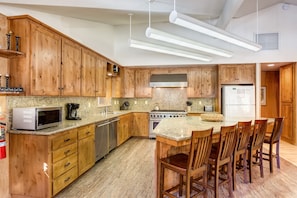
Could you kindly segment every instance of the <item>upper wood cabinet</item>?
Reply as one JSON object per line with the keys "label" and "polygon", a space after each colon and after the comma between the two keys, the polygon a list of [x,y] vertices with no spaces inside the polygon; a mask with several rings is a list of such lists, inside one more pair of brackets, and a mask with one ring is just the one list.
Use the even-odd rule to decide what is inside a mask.
{"label": "upper wood cabinet", "polygon": [[212,97],[216,97],[217,89],[217,67],[197,67],[195,68],[190,68],[188,71],[188,76],[187,74],[188,82],[188,86],[187,91],[188,97],[202,97],[207,98]]}
{"label": "upper wood cabinet", "polygon": [[16,59],[11,59],[10,65],[11,87],[23,87],[26,95],[67,96],[105,96],[106,92],[106,69],[107,63],[106,59],[93,51],[44,24],[29,16],[18,16],[14,17],[8,17],[9,21],[9,26],[12,31],[21,38],[20,50],[27,55]]}
{"label": "upper wood cabinet", "polygon": [[36,23],[28,18],[10,18],[10,28],[15,34],[21,36],[21,49],[27,56],[16,59],[12,59],[10,63],[10,86],[15,87],[23,87],[26,95],[49,95],[58,96],[60,93],[60,78],[61,56],[61,36],[37,23]]}
{"label": "upper wood cabinet", "polygon": [[234,65],[219,65],[218,73],[219,75],[219,84],[255,84],[255,64],[236,64]]}
{"label": "upper wood cabinet", "polygon": [[63,38],[62,41],[62,53],[61,80],[61,95],[66,96],[79,96],[81,91],[81,55],[82,47],[78,44],[77,43],[67,39]]}
{"label": "upper wood cabinet", "polygon": [[121,97],[128,98],[134,98],[135,94],[135,73],[134,69],[130,68],[124,68],[120,70],[121,82]]}
{"label": "upper wood cabinet", "polygon": [[92,51],[87,49],[83,49],[82,52],[82,91],[81,89],[82,96],[95,96],[95,87],[96,83],[95,76],[95,72],[97,64],[97,54]]}
{"label": "upper wood cabinet", "polygon": [[152,89],[149,85],[150,77],[151,74],[149,69],[136,69],[135,74],[135,97],[139,98],[152,97]]}
{"label": "upper wood cabinet", "polygon": [[95,70],[95,95],[98,96],[102,97],[106,96],[106,80],[107,74],[106,76],[107,66],[107,60],[104,58],[97,55],[97,62],[98,60]]}

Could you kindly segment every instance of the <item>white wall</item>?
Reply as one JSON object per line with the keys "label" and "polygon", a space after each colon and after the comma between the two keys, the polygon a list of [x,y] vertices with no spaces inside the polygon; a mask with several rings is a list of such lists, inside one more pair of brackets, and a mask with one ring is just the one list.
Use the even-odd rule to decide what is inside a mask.
{"label": "white wall", "polygon": [[[235,51],[236,55],[231,58],[223,58],[217,57],[212,61],[207,63],[184,58],[181,58],[169,55],[165,55],[147,51],[130,48],[128,44],[129,36],[129,25],[113,26],[99,23],[43,13],[34,11],[7,6],[0,6],[0,12],[8,16],[28,14],[49,25],[105,56],[124,66],[161,65],[209,64],[228,63],[250,63],[273,62],[296,62],[297,58],[296,54],[297,48],[297,39],[296,35],[297,29],[296,21],[297,17],[297,6],[290,5],[288,10],[282,10],[282,3],[278,5],[268,8],[259,12],[259,29],[258,33],[264,33],[279,32],[279,50],[261,51],[256,53],[213,39],[206,40],[206,37],[193,31],[187,31],[184,29],[168,23],[156,24],[152,24],[153,27],[171,32],[173,31],[180,35],[190,38],[194,36],[193,39],[215,45],[220,45],[228,50]],[[232,20],[226,30],[251,40],[253,40],[254,35],[257,31],[256,14],[252,14],[241,18]],[[145,31],[147,24],[132,24],[132,39],[147,40],[145,37]]]}

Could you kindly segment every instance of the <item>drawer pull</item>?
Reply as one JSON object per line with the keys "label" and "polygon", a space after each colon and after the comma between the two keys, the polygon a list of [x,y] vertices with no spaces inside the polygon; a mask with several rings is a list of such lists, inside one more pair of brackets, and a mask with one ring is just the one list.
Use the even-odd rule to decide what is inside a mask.
{"label": "drawer pull", "polygon": [[87,133],[86,131],[86,135],[90,134],[89,130]]}
{"label": "drawer pull", "polygon": [[71,151],[69,150],[68,150],[63,153],[66,155]]}
{"label": "drawer pull", "polygon": [[69,177],[65,179],[64,182],[68,182],[71,178]]}
{"label": "drawer pull", "polygon": [[70,138],[66,139],[63,141],[66,142],[70,141]]}
{"label": "drawer pull", "polygon": [[69,165],[72,163],[68,162],[64,165],[65,168],[69,166]]}

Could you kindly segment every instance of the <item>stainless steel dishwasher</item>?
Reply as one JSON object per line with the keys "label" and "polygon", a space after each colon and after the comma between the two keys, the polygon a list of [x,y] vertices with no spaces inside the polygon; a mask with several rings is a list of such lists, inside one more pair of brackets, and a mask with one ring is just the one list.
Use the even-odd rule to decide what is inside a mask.
{"label": "stainless steel dishwasher", "polygon": [[117,122],[120,120],[117,118],[112,119],[110,120],[109,129],[109,152],[115,148],[117,147]]}
{"label": "stainless steel dishwasher", "polygon": [[104,157],[113,149],[117,146],[117,124],[118,118],[114,118],[116,119],[111,119],[100,122],[99,121],[96,125],[95,134],[95,157],[96,161],[97,161]]}

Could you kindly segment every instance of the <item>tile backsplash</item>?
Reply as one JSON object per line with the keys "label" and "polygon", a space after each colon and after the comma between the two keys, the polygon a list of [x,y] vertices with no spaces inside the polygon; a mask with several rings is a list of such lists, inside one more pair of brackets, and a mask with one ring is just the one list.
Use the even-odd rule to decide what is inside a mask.
{"label": "tile backsplash", "polygon": [[[204,105],[211,105],[215,106],[215,98],[187,98],[187,94],[186,89],[176,88],[153,88],[152,98],[131,98],[113,99],[112,106],[114,110],[115,110],[127,100],[130,104],[129,109],[134,110],[144,110],[149,111],[153,109],[157,103],[161,109],[178,110],[187,110],[186,101],[192,101],[191,111],[203,111]],[[115,105],[118,101],[119,105]]]}
{"label": "tile backsplash", "polygon": [[[186,101],[192,101],[191,111],[203,111],[204,105],[215,105],[215,98],[187,98],[187,94],[186,89],[176,88],[153,88],[152,98],[128,98],[112,99],[111,106],[107,107],[109,111],[116,111],[120,110],[120,106],[126,101],[130,103],[129,110],[146,111],[150,111],[154,108],[157,103],[161,110],[162,109],[177,110],[187,110]],[[106,107],[98,106],[98,98],[94,97],[55,97],[33,96],[7,96],[7,103],[8,111],[11,118],[11,112],[14,107],[44,106],[63,106],[63,119],[65,118],[66,112],[66,103],[76,103],[80,104],[80,108],[78,110],[78,116],[83,118],[89,115],[96,114],[100,113],[106,109]]]}

